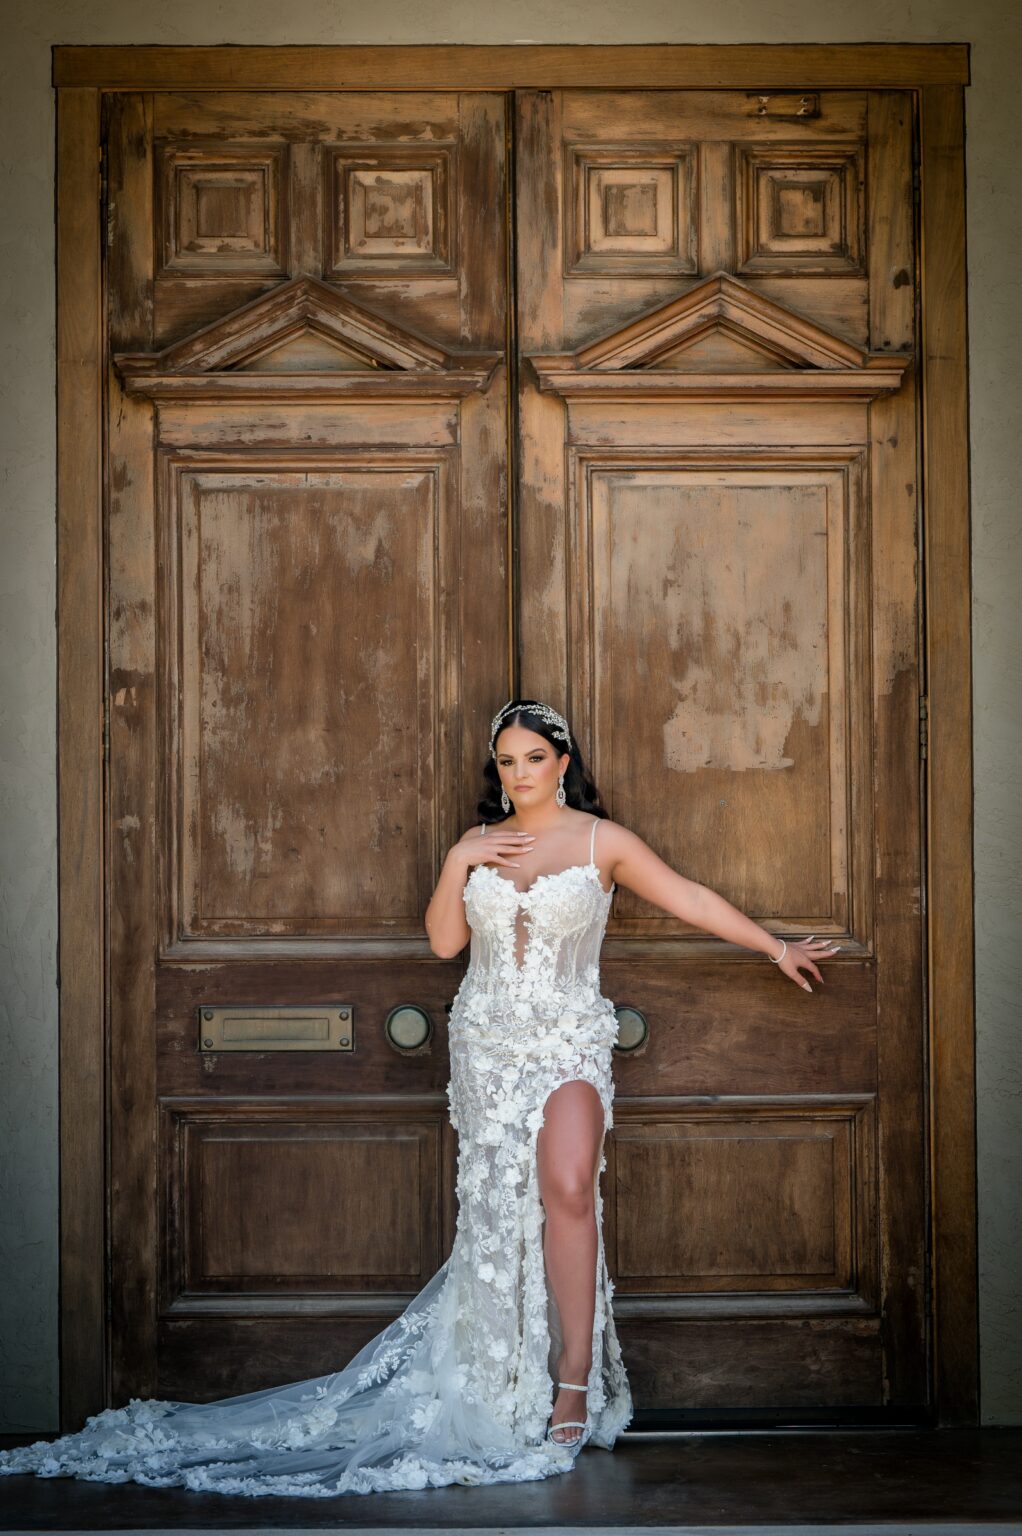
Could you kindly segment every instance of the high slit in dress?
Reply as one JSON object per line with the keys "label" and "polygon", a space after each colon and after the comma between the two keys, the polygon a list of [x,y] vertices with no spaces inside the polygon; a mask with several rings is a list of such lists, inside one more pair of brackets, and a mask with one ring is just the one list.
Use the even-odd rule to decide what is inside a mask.
{"label": "high slit in dress", "polygon": [[[599,954],[614,887],[604,890],[594,855],[598,818],[593,817],[588,862],[539,876],[522,892],[493,865],[475,864],[463,890],[471,957],[450,1013],[450,1113],[458,1134],[457,1225],[451,1255],[404,1311],[342,1368],[320,1377],[204,1404],[133,1399],[125,1408],[103,1410],[75,1434],[0,1454],[0,1474],[30,1473],[248,1495],[272,1494],[329,1497],[347,1493],[534,1480],[570,1470],[576,1453],[544,1439],[554,1397],[553,1372],[561,1347],[561,1321],[546,1277],[536,1152],[547,1100],[560,1085],[580,1079],[594,1085],[604,1110],[604,1133],[612,1126],[611,1054],[618,1028],[613,1006],[599,991]],[[602,1145],[594,1191],[598,1238],[592,1361],[586,1402],[594,1445],[609,1449],[631,1418],[632,1404],[614,1323],[605,1254],[599,1174],[606,1165]]]}

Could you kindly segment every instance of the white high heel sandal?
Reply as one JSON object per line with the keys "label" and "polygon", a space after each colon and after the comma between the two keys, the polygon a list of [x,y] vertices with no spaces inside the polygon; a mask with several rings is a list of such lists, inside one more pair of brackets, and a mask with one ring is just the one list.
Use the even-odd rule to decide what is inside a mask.
{"label": "white high heel sandal", "polygon": [[[588,1419],[584,1421],[563,1420],[555,1424],[551,1423],[547,1431],[547,1441],[558,1448],[577,1453],[583,1446],[591,1435],[591,1428]],[[574,1440],[554,1440],[554,1433],[568,1428],[578,1428],[583,1432]],[[589,1386],[557,1380],[557,1387],[587,1393]]]}

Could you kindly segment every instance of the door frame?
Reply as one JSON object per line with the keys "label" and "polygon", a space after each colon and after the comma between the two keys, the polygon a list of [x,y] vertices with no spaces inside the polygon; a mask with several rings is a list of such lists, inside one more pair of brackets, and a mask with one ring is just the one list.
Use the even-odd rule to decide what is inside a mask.
{"label": "door frame", "polygon": [[103,320],[101,110],[104,92],[182,90],[309,90],[719,89],[763,94],[838,89],[911,90],[916,110],[922,481],[920,543],[924,687],[920,721],[924,812],[927,1020],[933,1399],[940,1426],[979,1423],[972,764],[971,592],[964,128],[969,44],[761,45],[213,47],[54,46],[51,79],[56,92],[58,889],[60,1160],[60,1427],[71,1431],[107,1404],[109,1369],[106,1280],[107,930],[106,843],[116,833],[105,817],[109,718],[104,684],[103,409],[106,358]]}

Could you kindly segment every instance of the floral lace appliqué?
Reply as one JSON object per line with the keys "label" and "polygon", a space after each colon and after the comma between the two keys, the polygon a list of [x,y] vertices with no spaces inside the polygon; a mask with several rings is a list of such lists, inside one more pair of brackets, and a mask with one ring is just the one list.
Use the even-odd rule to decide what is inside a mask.
{"label": "floral lace appliqu\u00e9", "polygon": [[[535,1480],[571,1470],[574,1456],[544,1440],[553,1398],[552,1370],[560,1349],[560,1323],[544,1267],[536,1145],[549,1095],[568,1080],[587,1080],[600,1096],[607,1130],[612,1124],[611,1052],[618,1027],[612,1003],[600,994],[598,960],[610,899],[592,862],[541,877],[524,893],[490,867],[477,864],[465,888],[465,908],[472,935],[469,966],[451,1009],[449,1106],[459,1140],[457,1176],[458,1224],[451,1256],[401,1315],[340,1370],[322,1377],[208,1404],[133,1401],[95,1415],[79,1433],[0,1454],[0,1475],[20,1472],[255,1496],[268,1494],[331,1498],[339,1494]],[[587,1403],[594,1444],[609,1448],[632,1417],[632,1404],[614,1323],[603,1239],[601,1192],[596,1184],[598,1247],[592,1362]],[[525,914],[525,952],[516,956]]]}

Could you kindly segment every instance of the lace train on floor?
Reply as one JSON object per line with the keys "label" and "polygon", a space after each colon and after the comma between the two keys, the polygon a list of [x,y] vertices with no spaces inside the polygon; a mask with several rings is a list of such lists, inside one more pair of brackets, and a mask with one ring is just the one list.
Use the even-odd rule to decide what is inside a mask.
{"label": "lace train on floor", "polygon": [[[248,1495],[329,1496],[389,1490],[536,1480],[572,1469],[574,1451],[545,1441],[562,1332],[555,1299],[547,1283],[536,1147],[550,1095],[569,1081],[587,1081],[599,1094],[607,1130],[612,1124],[611,1052],[618,1028],[612,1004],[599,993],[597,959],[611,894],[602,888],[590,845],[590,862],[540,877],[523,893],[490,868],[478,864],[465,887],[466,914],[472,931],[472,957],[449,1017],[451,1121],[458,1132],[458,1226],[451,1256],[403,1312],[338,1372],[206,1404],[133,1400],[127,1407],[99,1413],[79,1433],[0,1454],[0,1475],[20,1472]],[[588,1403],[592,1445],[610,1448],[631,1417],[632,1404],[614,1324],[602,1229],[602,1200],[597,1177],[594,1195],[599,1238]],[[520,911],[525,906],[529,918],[523,959],[515,957]]]}
{"label": "lace train on floor", "polygon": [[466,1372],[456,1358],[458,1286],[451,1284],[449,1260],[402,1314],[338,1373],[202,1405],[134,1400],[125,1408],[98,1413],[79,1433],[0,1454],[0,1473],[30,1472],[43,1477],[71,1476],[90,1481],[136,1483],[234,1494],[319,1496],[461,1484],[535,1480],[569,1469],[572,1457],[552,1448],[524,1449],[516,1436],[467,1391]]}

